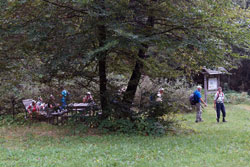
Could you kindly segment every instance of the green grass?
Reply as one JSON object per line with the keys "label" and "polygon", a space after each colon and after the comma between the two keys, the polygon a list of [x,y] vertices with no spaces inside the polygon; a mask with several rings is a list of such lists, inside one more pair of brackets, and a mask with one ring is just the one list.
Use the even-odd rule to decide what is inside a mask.
{"label": "green grass", "polygon": [[[41,167],[45,166],[52,167],[82,167],[86,166],[95,167],[110,167],[115,166],[124,167],[131,166],[152,167],[150,166],[159,167],[163,166],[190,167],[215,167],[219,166],[228,167],[241,167],[250,166],[250,105],[227,105],[227,123],[216,123],[215,117],[215,112],[210,105],[203,114],[204,123],[194,123],[195,119],[195,114],[180,115],[182,122],[183,128],[177,131],[183,133],[170,134],[163,137],[134,136],[118,135],[98,135],[90,134],[83,136],[69,136],[67,130],[62,127],[55,127],[44,124],[37,124],[30,126],[17,127],[13,126],[9,127],[0,127],[0,167]],[[186,129],[193,129],[194,133],[184,133]]]}

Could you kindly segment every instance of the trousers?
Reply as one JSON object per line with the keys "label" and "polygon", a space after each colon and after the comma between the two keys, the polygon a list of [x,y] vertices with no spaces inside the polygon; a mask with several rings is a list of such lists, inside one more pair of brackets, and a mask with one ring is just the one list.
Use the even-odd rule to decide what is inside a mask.
{"label": "trousers", "polygon": [[226,113],[224,103],[216,103],[216,110],[218,120],[220,117],[220,110],[222,113],[223,118],[227,117],[226,116]]}
{"label": "trousers", "polygon": [[196,121],[201,121],[202,120],[202,116],[201,103],[196,103]]}
{"label": "trousers", "polygon": [[61,99],[62,104],[61,109],[65,109],[67,105],[66,99],[64,98]]}

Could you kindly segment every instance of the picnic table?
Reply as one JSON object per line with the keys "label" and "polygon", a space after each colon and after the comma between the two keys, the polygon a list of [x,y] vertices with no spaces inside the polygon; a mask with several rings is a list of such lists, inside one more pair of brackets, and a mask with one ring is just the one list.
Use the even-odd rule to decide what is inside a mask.
{"label": "picnic table", "polygon": [[98,106],[94,103],[72,103],[68,105],[67,108],[68,112],[72,112],[72,115],[75,114],[79,113],[85,116],[92,116],[96,115],[96,112],[95,111],[99,110]]}

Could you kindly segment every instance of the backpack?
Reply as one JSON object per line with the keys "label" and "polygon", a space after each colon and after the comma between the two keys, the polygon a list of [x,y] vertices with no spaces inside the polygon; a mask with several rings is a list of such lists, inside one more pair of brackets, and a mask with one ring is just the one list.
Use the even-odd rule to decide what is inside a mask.
{"label": "backpack", "polygon": [[154,93],[150,95],[150,102],[152,102],[156,101],[157,95],[157,93]]}
{"label": "backpack", "polygon": [[191,105],[195,105],[197,102],[195,99],[195,95],[196,94],[192,93],[189,98],[189,100]]}
{"label": "backpack", "polygon": [[[216,93],[217,96],[215,101],[217,102],[217,101],[219,97],[219,92]],[[224,97],[224,93],[222,91],[222,97]]]}
{"label": "backpack", "polygon": [[67,90],[66,100],[69,101],[70,101],[71,97],[70,99],[70,94]]}

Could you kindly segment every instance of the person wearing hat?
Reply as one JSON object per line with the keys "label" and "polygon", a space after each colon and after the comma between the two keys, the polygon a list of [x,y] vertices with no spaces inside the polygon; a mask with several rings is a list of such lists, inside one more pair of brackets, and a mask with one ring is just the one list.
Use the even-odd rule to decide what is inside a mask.
{"label": "person wearing hat", "polygon": [[160,88],[157,93],[155,93],[151,94],[149,98],[150,102],[162,102],[163,101],[162,96],[164,92],[164,88]]}
{"label": "person wearing hat", "polygon": [[94,101],[92,96],[91,93],[92,92],[87,92],[84,98],[83,99],[83,103],[90,103]]}
{"label": "person wearing hat", "polygon": [[194,122],[198,123],[199,122],[203,122],[202,115],[202,108],[201,103],[203,103],[206,108],[207,104],[203,101],[201,93],[202,88],[201,86],[197,86],[197,89],[194,93],[194,99],[196,102],[196,109],[197,113],[196,114],[196,121]]}
{"label": "person wearing hat", "polygon": [[163,101],[162,96],[164,92],[164,88],[160,88],[157,94],[156,101],[157,102],[162,102]]}

